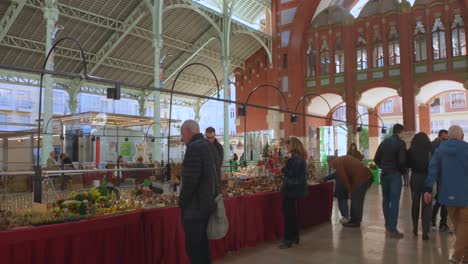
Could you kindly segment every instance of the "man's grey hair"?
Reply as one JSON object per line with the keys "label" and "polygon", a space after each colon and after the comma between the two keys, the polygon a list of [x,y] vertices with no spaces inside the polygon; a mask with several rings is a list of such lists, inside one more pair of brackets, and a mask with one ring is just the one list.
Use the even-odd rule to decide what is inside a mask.
{"label": "man's grey hair", "polygon": [[462,135],[464,134],[463,130],[460,126],[456,125],[454,125],[450,127],[448,131],[448,135],[450,139],[462,139]]}
{"label": "man's grey hair", "polygon": [[182,123],[181,129],[187,129],[194,133],[200,133],[200,128],[198,122],[194,120],[189,120],[191,119],[184,121],[183,125]]}

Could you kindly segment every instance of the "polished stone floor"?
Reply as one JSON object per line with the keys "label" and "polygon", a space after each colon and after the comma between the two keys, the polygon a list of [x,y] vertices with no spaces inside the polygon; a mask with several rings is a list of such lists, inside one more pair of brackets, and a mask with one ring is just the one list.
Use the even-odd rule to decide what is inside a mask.
{"label": "polished stone floor", "polygon": [[428,241],[422,241],[421,229],[417,238],[412,234],[410,189],[405,186],[402,195],[398,229],[406,235],[403,239],[397,240],[386,237],[381,206],[381,194],[380,189],[374,185],[369,191],[366,199],[364,217],[361,229],[351,229],[343,228],[339,222],[339,213],[335,201],[333,212],[332,221],[319,226],[303,230],[301,234],[301,245],[285,250],[281,250],[276,247],[278,241],[265,243],[252,248],[247,248],[235,253],[231,253],[216,263],[231,264],[248,264],[253,263],[257,264],[302,263],[313,263],[324,264],[328,263],[345,264],[375,264],[379,263],[386,264],[434,264],[447,263],[451,246],[453,242],[453,235],[449,233],[441,233],[437,230],[433,230]]}

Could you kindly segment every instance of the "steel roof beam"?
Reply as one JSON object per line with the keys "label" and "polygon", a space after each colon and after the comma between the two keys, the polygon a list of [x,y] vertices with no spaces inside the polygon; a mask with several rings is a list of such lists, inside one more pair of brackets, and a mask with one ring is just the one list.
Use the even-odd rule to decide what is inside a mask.
{"label": "steel roof beam", "polygon": [[[64,4],[58,3],[58,9],[61,15],[69,18],[78,20],[81,22],[95,25],[123,33],[125,32],[127,28],[131,27],[131,23],[126,23],[118,20],[93,13],[88,11],[73,7]],[[194,52],[201,47],[196,45],[195,45],[164,34],[163,33],[164,44],[172,48],[188,52]],[[136,26],[127,34],[144,39],[152,43],[153,39],[153,35],[152,31],[141,27]],[[204,48],[198,55],[213,60],[220,61],[221,53],[213,51]],[[27,0],[27,6],[40,9],[44,7],[44,0]],[[234,57],[231,62],[241,67],[243,60]]]}
{"label": "steel roof beam", "polygon": [[111,36],[97,53],[99,59],[93,67],[89,72],[89,74],[93,74],[97,69],[104,61],[114,50],[127,36],[138,24],[142,20],[146,14],[146,11],[142,7],[142,1],[131,13],[123,22],[126,27],[122,33],[118,32],[114,32]]}
{"label": "steel roof beam", "polygon": [[25,5],[27,0],[15,0],[10,3],[10,4],[8,8],[5,13],[0,20],[0,41],[5,37],[8,32]]}

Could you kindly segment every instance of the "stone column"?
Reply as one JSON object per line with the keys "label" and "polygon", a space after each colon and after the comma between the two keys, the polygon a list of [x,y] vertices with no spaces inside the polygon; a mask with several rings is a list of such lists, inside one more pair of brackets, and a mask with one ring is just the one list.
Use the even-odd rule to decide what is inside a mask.
{"label": "stone column", "polygon": [[380,132],[379,125],[379,120],[377,116],[376,117],[377,112],[375,109],[369,108],[368,110],[369,116],[368,114],[369,126],[369,134],[368,132],[369,138],[369,159],[373,159],[376,151],[380,142],[379,141],[379,130]]}
{"label": "stone column", "polygon": [[422,132],[426,133],[429,137],[431,134],[431,130],[430,121],[431,123],[430,114],[430,106],[426,104],[422,104],[418,106],[419,114],[419,131]]}
{"label": "stone column", "polygon": [[400,95],[402,96],[403,108],[403,124],[405,128],[405,138],[410,137],[416,130],[415,100],[414,68],[413,63],[413,53],[411,21],[411,15],[409,11],[404,8],[399,16],[398,24],[400,35],[400,42],[401,62],[400,66],[401,84],[401,90]]}

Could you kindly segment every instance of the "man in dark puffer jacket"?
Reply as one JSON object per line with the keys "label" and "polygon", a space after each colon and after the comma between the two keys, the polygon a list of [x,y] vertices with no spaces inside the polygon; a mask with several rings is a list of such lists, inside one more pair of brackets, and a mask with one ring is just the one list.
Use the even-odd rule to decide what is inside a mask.
{"label": "man in dark puffer jacket", "polygon": [[206,231],[209,217],[214,207],[214,199],[220,190],[219,181],[215,181],[215,177],[220,178],[219,163],[219,157],[215,146],[205,139],[201,133],[197,122],[193,120],[188,120],[183,123],[181,130],[182,139],[187,147],[183,162],[182,181],[182,186],[179,198],[179,206],[182,212],[182,223],[184,228],[186,241],[186,250],[192,264],[202,264],[211,263],[209,245]]}

